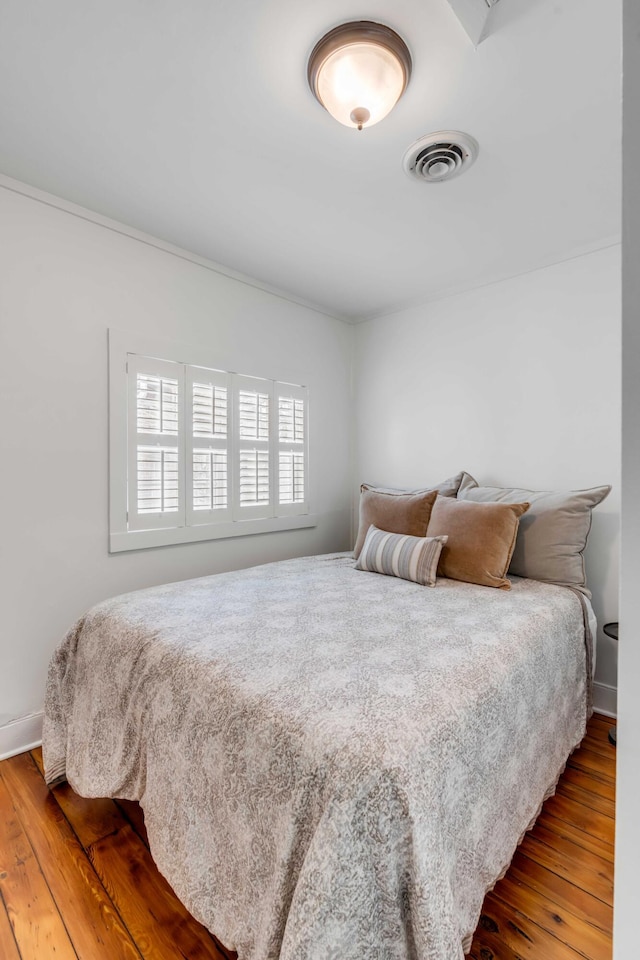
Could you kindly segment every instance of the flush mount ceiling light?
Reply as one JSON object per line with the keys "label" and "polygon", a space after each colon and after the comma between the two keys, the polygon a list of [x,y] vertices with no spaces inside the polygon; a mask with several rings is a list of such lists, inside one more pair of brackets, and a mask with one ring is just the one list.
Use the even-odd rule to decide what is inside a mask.
{"label": "flush mount ceiling light", "polygon": [[359,21],[342,24],[330,31],[316,44],[309,58],[307,75],[311,90],[322,106],[340,123],[361,130],[380,121],[390,112],[405,90],[410,78],[412,65],[410,53],[403,39],[388,26],[369,21]]}

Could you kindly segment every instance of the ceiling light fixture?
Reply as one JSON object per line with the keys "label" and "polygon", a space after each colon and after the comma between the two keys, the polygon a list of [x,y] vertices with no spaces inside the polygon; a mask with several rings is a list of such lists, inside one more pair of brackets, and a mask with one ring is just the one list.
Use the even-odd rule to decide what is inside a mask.
{"label": "ceiling light fixture", "polygon": [[368,21],[344,23],[330,31],[316,44],[309,58],[307,75],[311,90],[322,106],[340,123],[361,130],[382,120],[393,108],[405,90],[410,79],[412,64],[410,53],[403,39],[390,28],[382,24]]}

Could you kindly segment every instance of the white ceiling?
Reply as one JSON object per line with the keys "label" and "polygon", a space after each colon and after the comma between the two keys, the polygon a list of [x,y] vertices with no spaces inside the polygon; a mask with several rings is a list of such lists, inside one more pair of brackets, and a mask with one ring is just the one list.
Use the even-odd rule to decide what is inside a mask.
{"label": "white ceiling", "polygon": [[[2,0],[0,7],[0,171],[225,265],[346,318],[362,318],[527,270],[612,242],[620,232],[620,0],[501,0],[493,14],[492,34],[475,50],[446,0],[138,0]],[[413,54],[414,70],[407,93],[387,119],[361,134],[339,125],[317,104],[306,84],[306,58],[317,39],[332,26],[352,18],[384,21],[403,35]],[[402,171],[402,153],[418,136],[441,129],[460,129],[478,139],[481,153],[474,167],[453,182],[433,185],[413,182]]]}

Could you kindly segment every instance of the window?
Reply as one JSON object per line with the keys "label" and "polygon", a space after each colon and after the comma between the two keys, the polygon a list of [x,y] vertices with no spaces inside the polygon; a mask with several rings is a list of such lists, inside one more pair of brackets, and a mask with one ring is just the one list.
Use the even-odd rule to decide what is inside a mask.
{"label": "window", "polygon": [[185,356],[185,349],[132,344],[125,335],[110,330],[110,548],[112,552],[164,544],[242,535],[315,525],[309,512],[308,479],[308,390],[303,386],[242,375],[172,358]]}

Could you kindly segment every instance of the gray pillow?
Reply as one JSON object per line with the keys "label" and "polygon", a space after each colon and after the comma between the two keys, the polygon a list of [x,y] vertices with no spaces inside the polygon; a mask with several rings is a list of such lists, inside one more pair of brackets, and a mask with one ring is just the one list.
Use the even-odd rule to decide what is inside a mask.
{"label": "gray pillow", "polygon": [[402,488],[382,487],[364,483],[361,486],[361,492],[365,490],[375,490],[376,492],[385,493],[393,495],[418,495],[428,493],[436,490],[439,496],[456,497],[457,493],[463,478],[471,476],[462,470],[461,472],[452,477],[446,479],[438,484],[424,488]]}
{"label": "gray pillow", "polygon": [[607,485],[584,490],[560,492],[489,486],[480,486],[474,478],[465,473],[456,496],[460,499],[481,502],[530,503],[529,509],[520,519],[516,543],[509,568],[509,574],[578,588],[588,594],[583,555],[591,525],[591,510],[606,498],[612,487]]}

